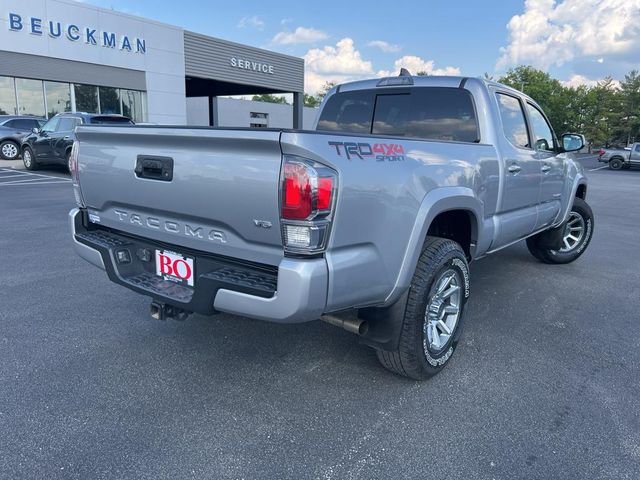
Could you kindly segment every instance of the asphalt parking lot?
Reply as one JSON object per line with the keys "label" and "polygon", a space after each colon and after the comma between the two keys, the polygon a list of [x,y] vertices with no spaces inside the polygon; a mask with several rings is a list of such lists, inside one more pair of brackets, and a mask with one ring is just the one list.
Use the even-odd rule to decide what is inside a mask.
{"label": "asphalt parking lot", "polygon": [[640,171],[609,171],[591,157],[583,158],[591,182],[587,199],[595,212],[595,234],[589,249],[577,262],[562,267],[539,264],[522,243],[472,264],[472,292],[463,341],[451,364],[439,376],[421,384],[386,373],[368,348],[358,345],[355,336],[321,322],[290,326],[274,325],[226,315],[211,317],[194,316],[183,322],[149,320],[147,299],[109,282],[104,274],[73,254],[65,220],[75,201],[64,170],[44,170],[38,179],[0,168],[0,478],[121,478],[297,478],[626,479],[640,479],[640,261]]}

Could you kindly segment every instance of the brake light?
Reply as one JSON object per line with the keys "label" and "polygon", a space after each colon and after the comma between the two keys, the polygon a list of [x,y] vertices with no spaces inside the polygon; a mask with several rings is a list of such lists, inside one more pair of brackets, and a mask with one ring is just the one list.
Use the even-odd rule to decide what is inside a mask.
{"label": "brake light", "polygon": [[282,168],[281,217],[283,242],[286,253],[313,254],[323,251],[326,245],[334,207],[337,178],[336,172],[326,166],[301,157],[284,155]]}
{"label": "brake light", "polygon": [[71,152],[69,158],[69,169],[71,174],[74,193],[75,198],[76,202],[79,207],[85,207],[80,187],[79,180],[79,173],[78,160],[80,144],[76,139],[73,144]]}
{"label": "brake light", "polygon": [[303,164],[295,163],[284,163],[284,203],[282,211],[283,218],[288,219],[302,220],[306,219],[311,215],[313,207],[312,188],[308,167]]}
{"label": "brake light", "polygon": [[326,210],[330,208],[331,204],[331,200],[333,188],[333,179],[329,177],[324,178],[318,178],[318,189],[317,208],[320,210]]}
{"label": "brake light", "polygon": [[599,151],[599,155],[600,157],[604,155],[605,154],[605,150],[604,149],[600,149]]}

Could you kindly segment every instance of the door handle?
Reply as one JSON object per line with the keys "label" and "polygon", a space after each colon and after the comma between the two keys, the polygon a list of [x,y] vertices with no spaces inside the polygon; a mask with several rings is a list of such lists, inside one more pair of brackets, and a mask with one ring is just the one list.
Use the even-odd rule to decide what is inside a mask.
{"label": "door handle", "polygon": [[513,164],[508,167],[508,172],[511,173],[515,174],[521,171],[521,167],[520,166],[516,164]]}
{"label": "door handle", "polygon": [[547,164],[544,164],[541,169],[543,171],[541,172],[547,173],[551,170],[551,166]]}
{"label": "door handle", "polygon": [[70,136],[66,135],[68,136],[64,136],[63,139],[63,140],[67,140],[70,139]]}

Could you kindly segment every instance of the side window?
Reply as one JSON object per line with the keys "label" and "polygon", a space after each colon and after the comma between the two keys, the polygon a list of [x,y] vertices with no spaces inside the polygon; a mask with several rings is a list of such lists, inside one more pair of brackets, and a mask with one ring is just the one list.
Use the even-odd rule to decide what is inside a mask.
{"label": "side window", "polygon": [[20,129],[23,130],[31,130],[31,129],[39,127],[39,123],[35,120],[27,119],[17,119],[19,120],[14,120],[14,128]]}
{"label": "side window", "polygon": [[636,144],[635,148],[635,152],[640,153],[640,144]]}
{"label": "side window", "polygon": [[16,129],[20,127],[17,124],[18,120],[14,120],[9,120],[2,125],[8,128],[11,128]]}
{"label": "side window", "polygon": [[535,138],[535,147],[540,150],[551,151],[555,150],[554,136],[551,128],[542,114],[536,107],[528,103],[527,104],[527,109],[532,126],[532,128]]}
{"label": "side window", "polygon": [[73,131],[73,130],[78,124],[79,123],[77,118],[73,117],[62,117],[59,122],[58,127],[55,131],[64,132],[68,132]]}
{"label": "side window", "polygon": [[498,101],[499,111],[501,117],[504,133],[509,142],[517,147],[530,148],[530,144],[525,117],[519,100],[515,97],[506,94],[498,93],[496,95]]}
{"label": "side window", "polygon": [[478,125],[476,119],[475,110],[470,92],[466,90],[457,88],[429,87],[412,89],[410,115],[406,128],[406,136],[410,137],[426,139],[465,142],[480,142]]}
{"label": "side window", "polygon": [[327,102],[322,111],[318,123],[317,130],[326,131],[338,131],[346,133],[352,133],[369,134],[371,131],[371,126],[373,114],[374,93],[370,91],[356,91],[354,92],[346,92],[334,94]]}
{"label": "side window", "polygon": [[42,128],[43,133],[44,132],[51,132],[56,131],[58,125],[60,121],[60,117],[54,117],[48,121]]}

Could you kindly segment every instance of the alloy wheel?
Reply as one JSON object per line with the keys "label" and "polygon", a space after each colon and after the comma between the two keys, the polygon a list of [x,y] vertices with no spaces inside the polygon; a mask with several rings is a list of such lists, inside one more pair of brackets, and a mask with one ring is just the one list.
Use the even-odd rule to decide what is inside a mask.
{"label": "alloy wheel", "polygon": [[2,146],[2,154],[4,158],[11,160],[17,157],[18,155],[18,149],[15,144],[11,143],[7,143]]}
{"label": "alloy wheel", "polygon": [[563,245],[559,252],[564,253],[570,252],[578,246],[584,238],[585,232],[585,223],[583,217],[576,212],[572,211],[566,224],[562,242],[563,242]]}
{"label": "alloy wheel", "polygon": [[437,353],[443,350],[451,338],[459,321],[461,308],[462,293],[461,289],[462,281],[458,272],[452,269],[448,269],[437,278],[435,291],[427,303],[424,320],[423,345],[425,352]]}

